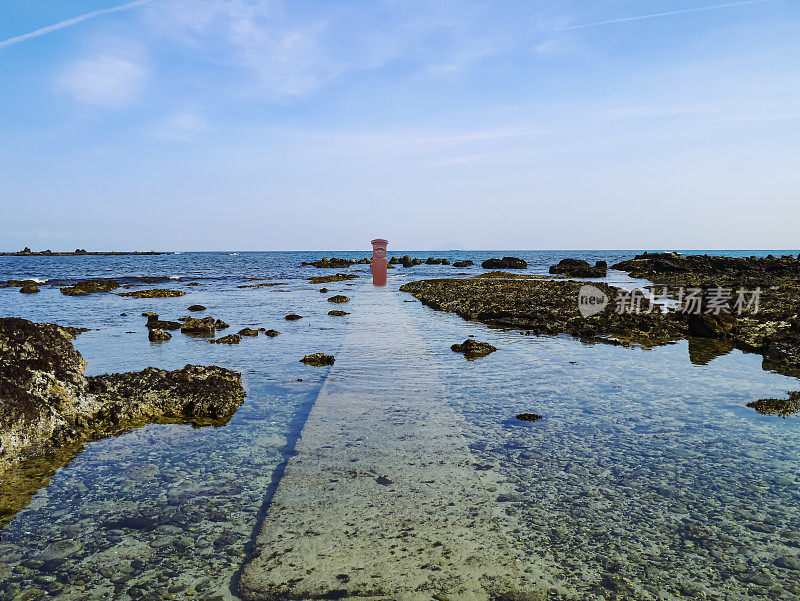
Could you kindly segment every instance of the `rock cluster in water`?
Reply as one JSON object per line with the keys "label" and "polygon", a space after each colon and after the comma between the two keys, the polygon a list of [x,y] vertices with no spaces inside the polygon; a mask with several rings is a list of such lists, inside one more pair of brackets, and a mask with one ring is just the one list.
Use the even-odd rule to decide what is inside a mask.
{"label": "rock cluster in water", "polygon": [[488,343],[477,341],[473,339],[468,339],[460,344],[453,344],[450,349],[456,352],[463,353],[467,359],[473,359],[485,356],[497,350],[494,346]]}
{"label": "rock cluster in water", "polygon": [[357,279],[359,276],[355,274],[337,273],[332,275],[326,276],[310,277],[309,282],[313,284],[328,283]]}
{"label": "rock cluster in water", "polygon": [[127,292],[117,294],[122,297],[143,298],[167,298],[184,296],[187,292],[173,289],[148,289],[146,290],[140,290]]}
{"label": "rock cluster in water", "polygon": [[0,256],[80,256],[84,255],[101,256],[143,255],[159,255],[167,253],[154,251],[133,251],[129,252],[119,251],[102,252],[98,251],[88,251],[79,248],[74,251],[68,252],[54,252],[49,249],[41,251],[32,251],[27,245],[23,250],[9,253],[0,253]]}
{"label": "rock cluster in water", "polygon": [[371,258],[363,258],[359,260],[330,257],[324,257],[317,261],[312,261],[310,262],[306,261],[302,262],[302,265],[306,266],[310,265],[319,268],[339,268],[348,267],[355,264],[371,264]]}
{"label": "rock cluster in water", "polygon": [[527,269],[527,262],[522,259],[514,257],[503,257],[502,259],[492,258],[487,260],[482,263],[482,267],[485,269]]}
{"label": "rock cluster in water", "polygon": [[209,423],[227,421],[243,401],[244,393],[239,374],[223,368],[188,365],[181,369],[170,372],[150,367],[143,371],[87,377],[83,374],[86,363],[70,342],[75,336],[70,330],[51,324],[39,324],[18,318],[0,318],[0,472],[27,455],[102,437],[129,427],[160,420]]}
{"label": "rock cluster in water", "polygon": [[350,301],[350,298],[344,295],[334,295],[334,296],[327,298],[328,302],[335,303],[345,303]]}
{"label": "rock cluster in water", "polygon": [[109,292],[120,287],[120,283],[114,280],[93,279],[89,280],[80,281],[71,286],[62,287],[60,290],[62,294],[69,296],[85,296],[91,294]]}
{"label": "rock cluster in water", "polygon": [[313,353],[304,357],[299,361],[305,364],[315,366],[324,366],[333,365],[335,360],[332,355],[328,355],[321,353]]}
{"label": "rock cluster in water", "polygon": [[549,267],[549,273],[564,275],[568,277],[606,277],[607,273],[607,265],[606,261],[597,261],[593,267],[587,261],[578,259],[564,258],[557,265]]}

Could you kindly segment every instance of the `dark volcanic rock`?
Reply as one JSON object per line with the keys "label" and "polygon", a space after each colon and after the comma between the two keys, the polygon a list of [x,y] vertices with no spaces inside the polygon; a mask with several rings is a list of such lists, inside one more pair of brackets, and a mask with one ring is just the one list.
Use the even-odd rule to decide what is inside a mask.
{"label": "dark volcanic rock", "polygon": [[242,339],[241,335],[235,334],[231,334],[224,336],[215,340],[211,341],[212,343],[223,344],[239,344]]}
{"label": "dark volcanic rock", "polygon": [[554,274],[559,274],[571,277],[606,277],[607,273],[607,263],[604,261],[597,261],[593,267],[585,260],[565,258],[561,260],[558,264],[549,268],[549,273]]}
{"label": "dark volcanic rock", "polygon": [[122,293],[117,294],[122,297],[143,298],[167,298],[184,296],[186,292],[180,290],[168,289],[149,289],[145,290],[140,290]]}
{"label": "dark volcanic rock", "polygon": [[800,412],[800,391],[791,391],[788,393],[789,399],[762,399],[753,402],[747,403],[747,406],[755,409],[758,413],[783,417],[787,417],[796,413]]}
{"label": "dark volcanic rock", "polygon": [[320,288],[319,291],[321,293],[326,293],[330,291],[328,289],[323,287],[324,288]]}
{"label": "dark volcanic rock", "polygon": [[152,313],[148,315],[148,320],[146,325],[148,329],[175,330],[180,329],[182,324],[177,321],[163,321],[159,320],[157,314]]}
{"label": "dark volcanic rock", "polygon": [[328,315],[333,316],[343,316],[348,315],[351,313],[345,311],[339,310],[332,310],[328,312]]}
{"label": "dark volcanic rock", "polygon": [[321,260],[309,262],[303,262],[302,265],[310,265],[319,268],[339,268],[348,267],[358,262],[354,259],[346,259],[333,257],[329,258],[324,256]]}
{"label": "dark volcanic rock", "polygon": [[205,311],[206,307],[202,305],[196,304],[195,304],[188,307],[188,310],[194,312]]}
{"label": "dark volcanic rock", "polygon": [[97,279],[81,281],[71,286],[60,288],[61,293],[70,296],[85,296],[90,294],[108,292],[112,291],[120,287],[119,281],[111,280],[104,280]]}
{"label": "dark volcanic rock", "polygon": [[228,419],[242,402],[244,394],[238,374],[222,368],[191,366],[172,372],[150,368],[141,372],[84,377],[85,362],[71,344],[73,336],[67,329],[51,324],[37,324],[19,318],[0,318],[0,472],[19,461],[23,456],[93,439],[154,420],[190,421],[197,419],[215,420]]}
{"label": "dark volcanic rock", "polygon": [[295,321],[303,318],[302,317],[302,316],[295,314],[289,314],[284,316],[284,319],[290,321]]}
{"label": "dark volcanic rock", "polygon": [[501,259],[492,258],[487,260],[482,263],[482,267],[485,269],[527,269],[527,263],[521,259],[513,257],[504,257]]}
{"label": "dark volcanic rock", "polygon": [[357,279],[359,276],[355,274],[338,273],[328,276],[310,277],[309,282],[313,284],[328,283]]}
{"label": "dark volcanic rock", "polygon": [[451,349],[456,352],[463,353],[467,359],[472,359],[485,356],[497,350],[497,348],[488,343],[476,341],[472,339],[468,339],[460,344],[452,344]]}
{"label": "dark volcanic rock", "polygon": [[[579,313],[577,298],[582,282],[566,280],[471,278],[467,279],[436,279],[411,282],[402,286],[401,291],[409,292],[424,304],[438,310],[454,312],[466,319],[497,325],[527,330],[531,333],[548,335],[567,334],[586,340],[623,343],[633,342],[647,345],[662,344],[685,337],[688,332],[684,316],[672,313],[664,314],[660,312],[616,314],[612,302],[601,312],[591,317],[584,317]],[[596,287],[611,299],[615,298],[619,289],[597,282]],[[648,303],[644,299],[642,309],[647,311]]]}
{"label": "dark volcanic rock", "polygon": [[20,293],[29,294],[34,294],[39,292],[40,291],[37,285],[35,284],[26,284],[20,288]]}
{"label": "dark volcanic rock", "polygon": [[463,268],[468,267],[474,265],[473,261],[469,260],[465,260],[463,261],[457,261],[452,263],[452,267]]}
{"label": "dark volcanic rock", "polygon": [[342,295],[334,295],[336,296],[329,297],[327,300],[332,303],[345,303],[350,301],[350,298],[346,296]]}
{"label": "dark volcanic rock", "polygon": [[299,361],[307,365],[318,366],[322,366],[333,365],[335,360],[332,355],[326,355],[322,353],[314,353],[304,357],[304,358]]}
{"label": "dark volcanic rock", "polygon": [[788,255],[783,257],[732,257],[701,255],[684,256],[676,252],[662,253],[649,253],[645,252],[630,260],[619,262],[611,267],[627,272],[634,277],[646,278],[660,285],[679,285],[690,286],[714,284],[740,286],[751,286],[761,284],[780,284],[790,282],[796,283],[800,278],[800,258]]}
{"label": "dark volcanic rock", "polygon": [[230,327],[229,324],[228,324],[220,319],[215,320],[215,329],[220,330]]}
{"label": "dark volcanic rock", "polygon": [[244,328],[238,332],[238,335],[243,336],[253,337],[257,337],[259,333],[259,331],[254,329],[248,328]]}
{"label": "dark volcanic rock", "polygon": [[170,340],[172,336],[167,332],[162,329],[154,328],[149,330],[148,337],[151,342],[162,342]]}
{"label": "dark volcanic rock", "polygon": [[265,330],[265,335],[271,338],[273,338],[281,334],[280,333],[280,332],[276,330],[272,329]]}
{"label": "dark volcanic rock", "polygon": [[534,413],[525,413],[516,415],[516,419],[522,421],[531,422],[536,421],[543,418],[542,416]]}
{"label": "dark volcanic rock", "polygon": [[212,336],[215,334],[216,322],[213,317],[206,317],[201,319],[190,318],[183,323],[181,327],[181,332],[192,335],[201,336]]}

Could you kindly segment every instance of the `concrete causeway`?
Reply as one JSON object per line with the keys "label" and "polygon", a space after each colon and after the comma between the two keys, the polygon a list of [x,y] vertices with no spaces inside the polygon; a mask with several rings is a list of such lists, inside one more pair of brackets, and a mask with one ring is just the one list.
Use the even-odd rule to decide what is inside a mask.
{"label": "concrete causeway", "polygon": [[435,358],[431,356],[393,289],[364,287],[353,297],[350,324],[344,343],[303,429],[302,436],[278,486],[239,583],[239,592],[245,600],[283,600],[333,598],[381,598],[407,601],[446,597],[452,601],[497,599],[516,601],[544,598],[545,593],[527,583],[513,548],[493,515],[493,502],[463,436],[457,415],[447,404],[446,391],[439,378]]}

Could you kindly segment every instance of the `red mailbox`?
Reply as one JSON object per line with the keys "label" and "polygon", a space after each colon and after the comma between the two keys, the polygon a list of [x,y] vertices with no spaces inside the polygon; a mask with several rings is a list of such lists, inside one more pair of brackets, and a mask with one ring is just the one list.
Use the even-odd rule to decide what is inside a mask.
{"label": "red mailbox", "polygon": [[373,248],[373,255],[371,267],[373,278],[373,284],[376,286],[382,286],[386,285],[387,279],[387,265],[386,252],[388,241],[384,239],[375,239],[371,241]]}

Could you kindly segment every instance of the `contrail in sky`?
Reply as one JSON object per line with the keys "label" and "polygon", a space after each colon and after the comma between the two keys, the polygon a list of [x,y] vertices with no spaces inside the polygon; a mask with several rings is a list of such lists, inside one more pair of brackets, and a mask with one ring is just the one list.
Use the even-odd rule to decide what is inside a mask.
{"label": "contrail in sky", "polygon": [[22,35],[16,36],[0,42],[0,49],[54,32],[80,23],[93,18],[108,14],[132,9],[150,2],[152,0],[137,0],[112,8],[98,10],[53,24]]}
{"label": "contrail in sky", "polygon": [[610,24],[649,19],[666,16],[705,11],[766,2],[770,0],[744,0],[744,1],[701,7],[644,15],[609,20],[585,24],[562,27],[555,29],[558,31],[587,28]]}

